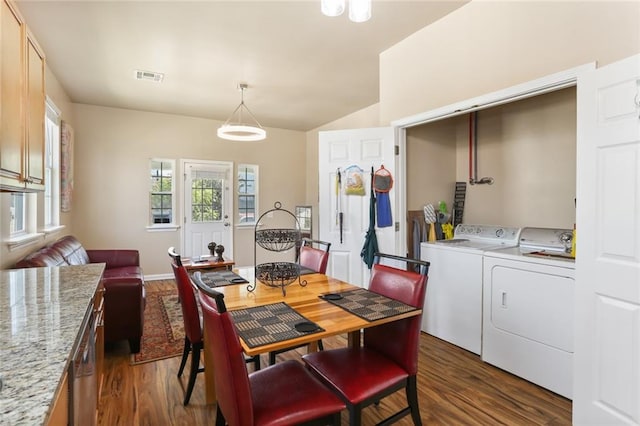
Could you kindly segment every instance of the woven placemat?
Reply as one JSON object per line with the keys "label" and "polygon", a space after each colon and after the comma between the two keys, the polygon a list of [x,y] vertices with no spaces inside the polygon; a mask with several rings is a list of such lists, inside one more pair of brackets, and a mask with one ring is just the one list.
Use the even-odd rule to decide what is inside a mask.
{"label": "woven placemat", "polygon": [[212,288],[215,287],[237,284],[249,283],[249,281],[237,274],[232,271],[221,271],[201,272],[201,280],[208,286]]}
{"label": "woven placemat", "polygon": [[304,266],[300,266],[300,275],[314,274],[318,272],[310,268]]}
{"label": "woven placemat", "polygon": [[292,339],[306,335],[320,332],[325,330],[318,326],[315,330],[304,332],[296,330],[296,324],[305,323],[313,324],[283,301],[278,303],[242,309],[229,311],[232,316],[239,335],[246,344],[252,348],[268,344]]}
{"label": "woven placemat", "polygon": [[325,298],[321,295],[324,300],[337,306],[368,321],[373,321],[417,310],[417,308],[368,290],[364,289],[358,289],[340,293],[341,298]]}

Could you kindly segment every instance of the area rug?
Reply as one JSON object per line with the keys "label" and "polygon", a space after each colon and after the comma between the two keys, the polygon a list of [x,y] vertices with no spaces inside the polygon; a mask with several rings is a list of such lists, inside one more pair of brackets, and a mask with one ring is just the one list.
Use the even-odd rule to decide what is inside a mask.
{"label": "area rug", "polygon": [[181,355],[184,347],[184,326],[180,304],[178,300],[177,289],[174,280],[150,281],[145,285],[146,295],[146,306],[144,314],[144,320],[143,333],[140,352],[131,356],[131,364],[139,364],[177,356]]}

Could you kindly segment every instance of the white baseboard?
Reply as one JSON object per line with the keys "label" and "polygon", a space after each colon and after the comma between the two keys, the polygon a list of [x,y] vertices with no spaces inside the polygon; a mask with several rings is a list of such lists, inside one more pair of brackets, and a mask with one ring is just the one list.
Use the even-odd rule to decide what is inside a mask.
{"label": "white baseboard", "polygon": [[147,281],[162,280],[173,279],[175,278],[173,274],[156,274],[152,275],[144,275],[144,280]]}

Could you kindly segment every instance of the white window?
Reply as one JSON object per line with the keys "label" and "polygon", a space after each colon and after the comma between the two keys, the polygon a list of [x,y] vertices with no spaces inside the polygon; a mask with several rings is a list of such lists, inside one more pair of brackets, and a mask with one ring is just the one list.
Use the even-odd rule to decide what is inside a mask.
{"label": "white window", "polygon": [[45,180],[44,203],[44,229],[53,229],[59,226],[60,220],[59,209],[60,201],[60,115],[57,109],[48,98],[46,104],[45,127]]}
{"label": "white window", "polygon": [[24,193],[11,193],[10,220],[10,231],[11,237],[14,237],[22,235],[26,233],[26,197]]}
{"label": "white window", "polygon": [[149,222],[151,228],[175,228],[175,183],[174,179],[175,175],[175,160],[165,159],[152,159],[150,163],[150,199]]}
{"label": "white window", "polygon": [[258,214],[257,210],[258,204],[258,165],[239,164],[237,178],[238,186],[238,219],[237,223],[240,225],[255,225]]}
{"label": "white window", "polygon": [[11,193],[9,209],[10,213],[9,224],[9,238],[5,240],[8,245],[10,251],[14,249],[34,242],[40,239],[44,234],[37,232],[37,193]]}

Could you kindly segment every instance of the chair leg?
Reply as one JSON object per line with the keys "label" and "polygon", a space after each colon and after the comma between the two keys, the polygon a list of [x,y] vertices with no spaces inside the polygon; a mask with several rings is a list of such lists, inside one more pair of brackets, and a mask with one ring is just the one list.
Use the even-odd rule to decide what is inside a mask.
{"label": "chair leg", "polygon": [[269,365],[274,365],[276,362],[276,355],[278,355],[274,352],[269,352]]}
{"label": "chair leg", "polygon": [[189,378],[185,397],[183,405],[188,405],[195,383],[196,378],[199,369],[201,348],[203,346],[200,344],[193,344],[191,352],[191,365]]}
{"label": "chair leg", "polygon": [[254,367],[254,371],[257,371],[261,369],[261,366],[260,355],[255,355],[253,358]]}
{"label": "chair leg", "polygon": [[322,351],[323,349],[324,351],[324,348],[322,340],[318,340],[317,345],[318,343],[318,349]]}
{"label": "chair leg", "polygon": [[131,338],[133,339],[128,339],[128,340],[130,347],[131,353],[138,353],[140,352],[141,338]]}
{"label": "chair leg", "polygon": [[417,392],[417,376],[411,376],[407,378],[406,393],[407,399],[410,409],[412,418],[415,426],[421,426],[422,424],[419,410]]}
{"label": "chair leg", "polygon": [[216,410],[216,419],[215,426],[224,426],[226,425],[226,421],[222,412],[218,403]]}
{"label": "chair leg", "polygon": [[349,421],[349,425],[352,426],[361,426],[361,415],[362,407],[358,404],[356,405],[350,405],[348,406],[349,416],[350,417]]}
{"label": "chair leg", "polygon": [[188,357],[189,352],[191,348],[191,344],[187,337],[185,335],[183,353],[180,366],[178,372],[177,377],[181,377],[182,374]]}

